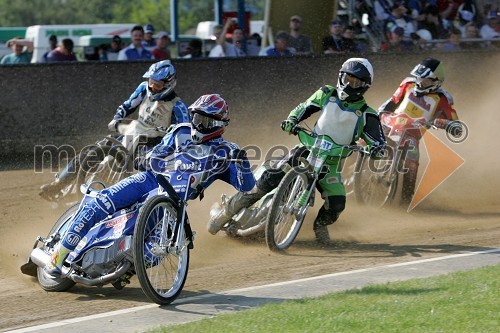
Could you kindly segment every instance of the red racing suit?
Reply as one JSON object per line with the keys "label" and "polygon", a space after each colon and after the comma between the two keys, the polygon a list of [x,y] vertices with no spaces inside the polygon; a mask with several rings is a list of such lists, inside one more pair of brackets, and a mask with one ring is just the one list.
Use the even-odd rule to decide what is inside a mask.
{"label": "red racing suit", "polygon": [[[415,92],[416,79],[412,77],[404,79],[391,98],[384,103],[378,110],[381,120],[385,114],[405,114],[415,119],[419,118],[423,118],[438,127],[450,131],[451,129],[450,123],[454,121],[458,121],[458,116],[453,106],[453,98],[449,93],[441,88],[434,92],[425,94],[418,96]],[[405,170],[413,171],[405,173],[403,179],[403,187],[408,191],[404,191],[402,200],[403,204],[410,202],[414,192],[419,162],[419,141],[420,137],[418,136],[415,142],[405,155]]]}

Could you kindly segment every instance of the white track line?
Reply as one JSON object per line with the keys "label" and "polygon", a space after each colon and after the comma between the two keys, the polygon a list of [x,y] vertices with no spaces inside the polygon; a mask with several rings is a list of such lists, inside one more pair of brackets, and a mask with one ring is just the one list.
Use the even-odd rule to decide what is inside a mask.
{"label": "white track line", "polygon": [[[315,280],[332,277],[367,272],[380,269],[414,265],[423,263],[464,257],[491,253],[500,252],[500,248],[490,250],[450,255],[439,257],[386,265],[378,266],[362,269],[335,273],[319,276],[300,279],[264,285],[226,291],[215,294],[207,294],[177,299],[174,304],[192,303],[198,300],[210,298],[215,296],[237,294],[248,291],[252,291],[270,287],[275,287]],[[5,332],[6,333],[17,333],[34,332],[40,330],[63,326],[68,324],[81,322],[118,315],[124,315],[130,313],[160,307],[156,303],[142,306],[102,313],[93,315],[68,319],[41,325],[24,328]]]}

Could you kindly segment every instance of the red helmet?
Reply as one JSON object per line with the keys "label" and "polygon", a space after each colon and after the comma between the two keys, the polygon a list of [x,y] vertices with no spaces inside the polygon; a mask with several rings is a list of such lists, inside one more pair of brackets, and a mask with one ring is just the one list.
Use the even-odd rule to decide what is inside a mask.
{"label": "red helmet", "polygon": [[191,126],[192,124],[191,134],[192,138],[195,143],[200,143],[221,135],[224,131],[229,122],[229,113],[226,101],[219,94],[208,94],[200,97],[191,105],[189,107],[191,118]]}

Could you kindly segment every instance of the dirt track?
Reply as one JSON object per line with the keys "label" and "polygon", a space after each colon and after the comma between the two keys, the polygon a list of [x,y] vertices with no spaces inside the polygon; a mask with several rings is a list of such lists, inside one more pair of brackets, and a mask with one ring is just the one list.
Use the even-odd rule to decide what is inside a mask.
{"label": "dirt track", "polygon": [[[208,291],[213,292],[229,289],[361,268],[446,254],[500,247],[500,176],[498,172],[500,157],[488,145],[492,138],[491,133],[500,121],[498,86],[496,80],[491,91],[477,88],[467,92],[454,92],[457,111],[470,128],[470,137],[462,144],[449,146],[466,160],[465,164],[411,213],[392,209],[375,210],[357,206],[353,198],[348,198],[348,206],[338,222],[329,228],[335,241],[331,246],[319,247],[313,240],[311,221],[319,206],[319,202],[311,211],[297,240],[286,255],[271,253],[262,242],[241,242],[220,236],[210,236],[205,229],[206,217],[212,203],[218,200],[220,193],[232,191],[228,185],[218,183],[208,190],[204,200],[191,203],[189,209],[190,218],[197,233],[188,279],[184,291],[185,296]],[[37,196],[39,186],[52,178],[50,174],[35,174],[30,170],[0,172],[0,201],[2,205],[0,227],[0,313],[0,331],[62,319],[131,307],[149,303],[135,281],[120,292],[109,286],[102,288],[75,287],[68,293],[46,293],[37,285],[36,280],[21,274],[19,268],[26,260],[36,236],[45,234],[65,207],[54,208]],[[482,98],[479,106],[473,104],[471,99],[460,99],[460,96],[473,96],[480,91]],[[249,132],[243,143],[265,144]],[[421,170],[425,168],[424,157]]]}

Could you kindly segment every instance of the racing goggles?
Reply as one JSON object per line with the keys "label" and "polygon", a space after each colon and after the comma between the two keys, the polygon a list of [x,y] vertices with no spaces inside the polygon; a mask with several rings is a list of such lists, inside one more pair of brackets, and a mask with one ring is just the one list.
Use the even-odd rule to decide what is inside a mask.
{"label": "racing goggles", "polygon": [[222,127],[226,125],[226,122],[222,120],[219,120],[201,113],[199,113],[201,112],[196,110],[191,112],[192,118],[191,123],[195,129],[196,129],[202,133],[207,133],[211,132],[214,128],[218,128]]}
{"label": "racing goggles", "polygon": [[359,88],[363,88],[367,86],[367,83],[352,75],[345,72],[341,79],[342,80],[342,84],[345,86],[349,85],[351,87],[355,89]]}
{"label": "racing goggles", "polygon": [[437,78],[425,77],[426,78],[416,77],[416,82],[417,86],[422,87],[428,87],[433,85],[438,81],[440,81]]}
{"label": "racing goggles", "polygon": [[148,83],[150,88],[157,92],[162,91],[169,87],[172,83],[170,82],[160,81],[154,80],[150,78]]}

